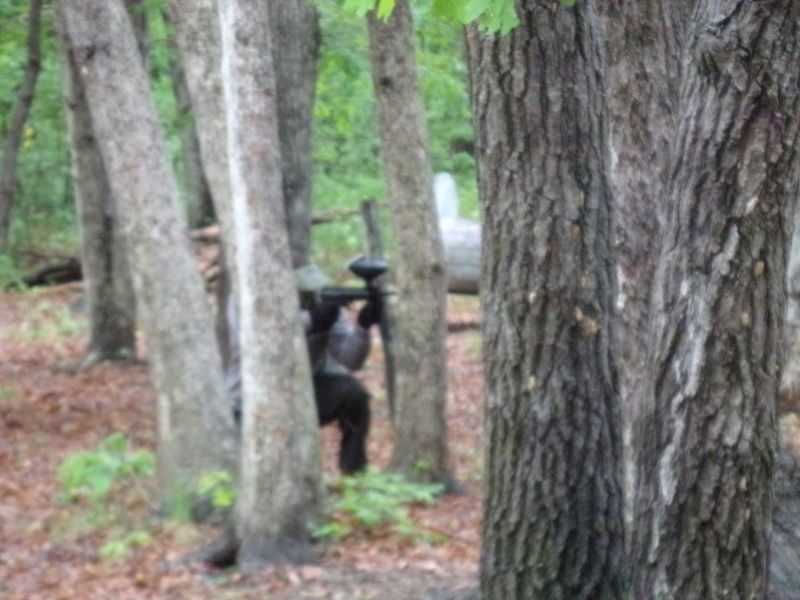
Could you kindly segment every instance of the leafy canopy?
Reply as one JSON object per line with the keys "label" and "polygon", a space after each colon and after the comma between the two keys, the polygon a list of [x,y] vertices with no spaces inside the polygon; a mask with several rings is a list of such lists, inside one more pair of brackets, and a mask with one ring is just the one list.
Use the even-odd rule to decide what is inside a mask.
{"label": "leafy canopy", "polygon": [[[482,28],[490,33],[498,32],[504,35],[513,29],[519,23],[514,6],[514,0],[434,0],[433,7],[436,15],[465,24],[476,20],[480,22]],[[375,10],[378,17],[385,20],[390,16],[395,4],[395,0],[344,0],[345,8],[361,16],[370,10]],[[562,5],[569,7],[574,6],[578,0],[561,0]]]}

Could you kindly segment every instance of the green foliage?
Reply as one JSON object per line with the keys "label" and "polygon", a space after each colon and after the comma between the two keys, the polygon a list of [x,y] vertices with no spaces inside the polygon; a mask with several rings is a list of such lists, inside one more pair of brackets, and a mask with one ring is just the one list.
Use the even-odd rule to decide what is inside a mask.
{"label": "green foliage", "polygon": [[233,506],[238,494],[233,484],[234,482],[231,474],[223,470],[203,475],[200,477],[196,488],[196,494],[202,498],[207,498],[215,508],[229,508]]}
{"label": "green foliage", "polygon": [[47,301],[41,301],[34,306],[27,315],[27,319],[15,333],[15,337],[24,341],[43,340],[62,340],[82,331],[86,328],[85,321],[75,319],[68,308],[62,305],[54,305]]}
{"label": "green foliage", "polygon": [[135,530],[127,533],[121,537],[110,539],[98,550],[98,556],[103,559],[115,561],[121,560],[127,557],[134,546],[146,546],[152,543],[152,536],[147,532],[143,530]]}
{"label": "green foliage", "polygon": [[15,260],[12,256],[5,254],[0,254],[0,289],[15,288],[21,288],[25,286],[22,280],[23,276]]}
{"label": "green foliage", "polygon": [[369,533],[388,528],[392,532],[413,540],[435,541],[435,537],[419,528],[411,519],[408,512],[408,506],[416,504],[432,504],[444,488],[438,484],[422,484],[409,481],[400,473],[382,473],[369,468],[366,472],[351,476],[342,476],[333,484],[338,496],[333,504],[333,515],[330,520],[312,528],[312,533],[316,538],[339,540],[358,531]]}
{"label": "green foliage", "polygon": [[129,453],[127,440],[123,434],[118,432],[107,437],[98,446],[96,450],[75,453],[66,458],[58,468],[58,477],[63,489],[63,498],[70,502],[86,496],[93,503],[102,502],[117,483],[126,479],[151,476],[154,470],[154,459],[152,453],[144,450]]}
{"label": "green foliage", "polygon": [[[338,211],[357,211],[363,198],[373,198],[383,201],[386,196],[377,130],[367,34],[364,20],[345,5],[335,2],[318,2],[323,38],[317,82],[313,129],[313,151],[314,173],[312,202],[315,212]],[[414,3],[417,59],[428,124],[431,161],[434,172],[450,171],[459,185],[463,216],[476,218],[478,213],[474,158],[453,148],[461,142],[471,143],[473,139],[467,82],[468,74],[463,41],[463,29],[460,25],[433,18],[433,1],[427,0]],[[313,242],[316,262],[331,273],[339,273],[347,259],[365,250],[361,220],[357,215],[350,219],[313,227]],[[383,232],[389,234],[389,223],[384,223]],[[383,211],[382,217],[388,222],[388,211]]]}

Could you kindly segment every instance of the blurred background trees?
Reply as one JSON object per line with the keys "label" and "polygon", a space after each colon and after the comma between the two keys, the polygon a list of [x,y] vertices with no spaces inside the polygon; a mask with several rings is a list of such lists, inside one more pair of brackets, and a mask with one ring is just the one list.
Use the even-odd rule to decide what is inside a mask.
{"label": "blurred background trees", "polygon": [[[386,198],[378,140],[365,19],[333,1],[315,2],[319,14],[320,46],[312,131],[313,163],[311,207],[314,212],[356,212],[363,198]],[[69,146],[62,101],[60,68],[50,2],[45,2],[42,18],[42,67],[20,145],[16,183],[16,201],[10,217],[9,247],[0,257],[0,284],[4,284],[43,256],[79,255],[78,231],[70,169]],[[478,217],[477,198],[472,152],[473,138],[467,90],[467,71],[461,26],[431,17],[433,1],[415,3],[417,59],[429,130],[431,163],[434,171],[450,171],[458,182],[462,216]],[[151,87],[165,133],[170,160],[176,172],[183,202],[192,208],[193,222],[202,222],[204,216],[196,217],[197,171],[183,140],[194,117],[181,97],[176,98],[174,31],[165,17],[166,0],[143,0],[130,9],[147,18],[147,53]],[[0,5],[0,80],[8,84],[0,87],[0,134],[5,136],[24,74],[30,1],[8,0]],[[363,250],[362,221],[357,217],[335,221],[313,228],[312,259],[332,274],[341,272],[345,261]],[[384,227],[390,242],[392,233]]]}

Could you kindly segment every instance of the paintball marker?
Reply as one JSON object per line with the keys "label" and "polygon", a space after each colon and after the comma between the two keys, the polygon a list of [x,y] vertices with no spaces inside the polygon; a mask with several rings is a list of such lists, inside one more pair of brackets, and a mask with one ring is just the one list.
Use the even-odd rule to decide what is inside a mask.
{"label": "paintball marker", "polygon": [[388,264],[383,260],[361,257],[349,263],[348,267],[351,272],[364,280],[365,284],[364,288],[348,287],[335,287],[329,286],[323,287],[320,294],[321,300],[334,302],[341,305],[345,305],[358,300],[366,300],[377,295],[387,295],[391,292],[382,291],[376,284],[374,280],[388,270]]}

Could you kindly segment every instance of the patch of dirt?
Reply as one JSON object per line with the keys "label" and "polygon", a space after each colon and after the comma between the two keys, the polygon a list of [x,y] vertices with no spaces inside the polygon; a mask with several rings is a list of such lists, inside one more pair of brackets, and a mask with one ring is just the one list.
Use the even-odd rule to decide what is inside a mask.
{"label": "patch of dirt", "polygon": [[[145,364],[99,365],[80,373],[76,369],[87,343],[79,307],[81,284],[71,284],[34,292],[0,294],[0,597],[10,600],[67,599],[256,599],[292,600],[309,599],[454,600],[465,597],[476,584],[479,539],[482,409],[483,388],[476,300],[469,298],[452,298],[448,321],[457,325],[448,337],[449,368],[448,433],[454,473],[468,491],[462,496],[447,497],[432,506],[413,509],[414,519],[425,529],[443,536],[444,543],[414,544],[392,537],[361,537],[319,547],[319,563],[300,567],[270,567],[253,576],[192,565],[179,565],[179,559],[217,537],[217,532],[210,528],[159,520],[152,506],[153,481],[114,495],[104,525],[96,525],[89,507],[60,504],[56,468],[69,454],[94,448],[103,439],[116,431],[124,432],[133,448],[155,449],[154,399]],[[373,423],[369,445],[370,462],[383,469],[391,455],[391,430],[382,380],[381,354],[378,347],[362,375],[373,395]],[[146,530],[154,540],[119,562],[99,559],[97,551],[105,542],[130,530]],[[326,474],[334,478],[339,433],[331,426],[322,431]]]}

